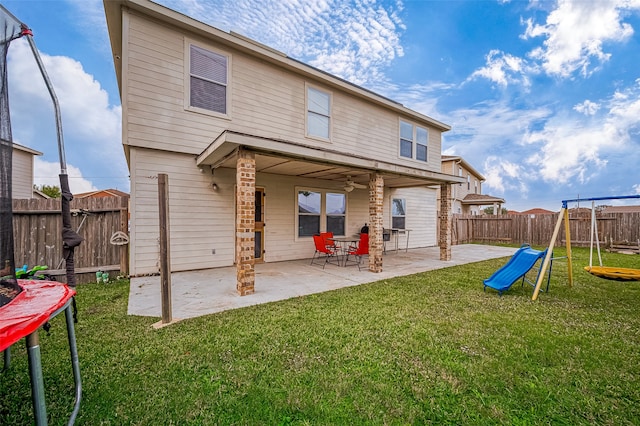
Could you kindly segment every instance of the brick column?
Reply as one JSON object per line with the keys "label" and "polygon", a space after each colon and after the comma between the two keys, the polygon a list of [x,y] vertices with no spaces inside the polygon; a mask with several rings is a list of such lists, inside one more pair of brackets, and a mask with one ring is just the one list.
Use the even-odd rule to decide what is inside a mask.
{"label": "brick column", "polygon": [[451,195],[452,194],[451,185],[442,183],[440,187],[441,188],[440,211],[440,225],[439,223],[440,231],[439,236],[440,260],[446,261],[451,260],[451,245],[452,233],[451,206],[452,202]]}
{"label": "brick column", "polygon": [[383,263],[382,259],[383,249],[383,209],[384,181],[383,177],[377,173],[371,173],[369,184],[369,271],[378,273],[383,271]]}
{"label": "brick column", "polygon": [[240,296],[254,294],[255,274],[255,261],[254,257],[255,249],[255,153],[240,148],[238,152],[236,170],[236,225],[235,248],[235,260],[237,272],[237,291]]}

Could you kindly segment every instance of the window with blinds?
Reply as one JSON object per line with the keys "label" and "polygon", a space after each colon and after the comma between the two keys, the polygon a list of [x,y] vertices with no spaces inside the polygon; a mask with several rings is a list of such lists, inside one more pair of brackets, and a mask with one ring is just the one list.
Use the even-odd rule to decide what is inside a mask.
{"label": "window with blinds", "polygon": [[223,114],[227,114],[227,91],[228,57],[190,44],[190,106],[199,108]]}
{"label": "window with blinds", "polygon": [[330,139],[331,102],[331,94],[311,87],[307,87],[307,136],[317,137],[325,139]]}

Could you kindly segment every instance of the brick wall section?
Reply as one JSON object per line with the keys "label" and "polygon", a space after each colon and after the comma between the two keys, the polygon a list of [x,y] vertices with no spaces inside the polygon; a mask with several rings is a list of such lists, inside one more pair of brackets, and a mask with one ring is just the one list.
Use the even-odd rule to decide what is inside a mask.
{"label": "brick wall section", "polygon": [[440,229],[439,236],[440,260],[446,261],[451,260],[452,223],[451,204],[452,204],[451,199],[452,192],[451,185],[447,184],[441,184],[440,211]]}
{"label": "brick wall section", "polygon": [[237,291],[240,296],[254,294],[255,276],[255,262],[254,258],[255,234],[255,153],[241,149],[238,152],[236,174],[236,183],[237,187],[236,198],[236,232],[235,245],[237,277]]}
{"label": "brick wall section", "polygon": [[384,185],[384,178],[379,174],[373,172],[370,176],[369,189],[369,271],[378,273],[383,271],[383,264],[382,260],[383,248],[383,207]]}

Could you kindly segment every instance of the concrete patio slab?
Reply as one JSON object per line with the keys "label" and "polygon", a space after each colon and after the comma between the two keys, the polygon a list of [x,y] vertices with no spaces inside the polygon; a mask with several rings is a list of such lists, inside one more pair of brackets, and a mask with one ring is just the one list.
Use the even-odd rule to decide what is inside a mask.
{"label": "concrete patio slab", "polygon": [[[172,313],[174,318],[186,319],[214,313],[347,287],[437,269],[513,255],[517,249],[508,247],[468,244],[452,246],[452,261],[439,261],[439,247],[415,249],[384,255],[384,270],[380,273],[372,273],[365,269],[359,270],[357,266],[349,266],[345,267],[329,264],[323,269],[321,265],[310,265],[310,259],[258,264],[256,268],[255,293],[247,296],[239,296],[236,292],[236,267],[228,267],[186,272],[176,272],[171,275]],[[128,310],[129,315],[161,317],[160,276],[131,277]],[[482,277],[478,277],[480,287]]]}

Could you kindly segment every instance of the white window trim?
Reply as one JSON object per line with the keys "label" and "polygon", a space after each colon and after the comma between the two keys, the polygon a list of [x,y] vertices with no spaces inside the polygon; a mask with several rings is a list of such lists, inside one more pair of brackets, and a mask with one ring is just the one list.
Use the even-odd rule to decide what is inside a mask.
{"label": "white window trim", "polygon": [[[188,111],[207,115],[230,120],[231,118],[232,92],[232,82],[231,78],[232,60],[232,55],[228,52],[217,49],[194,41],[189,39],[185,38],[184,45],[184,88],[183,92],[184,98],[184,109]],[[190,59],[191,45],[227,57],[227,73],[226,96],[226,114],[221,113],[202,108],[191,106],[190,97],[191,74]]]}
{"label": "white window trim", "polygon": [[345,194],[345,235],[347,235],[348,215],[348,192],[332,189],[325,189],[310,187],[294,186],[294,204],[295,208],[294,212],[295,216],[294,231],[294,241],[307,241],[313,238],[310,236],[299,236],[298,233],[299,215],[298,210],[298,192],[303,191],[315,192],[321,194],[320,217],[320,232],[326,232],[326,220],[327,216],[326,211],[326,193],[341,194]]}
{"label": "white window trim", "polygon": [[[423,165],[428,163],[430,158],[429,151],[429,139],[430,133],[429,128],[421,125],[419,125],[414,122],[400,118],[398,124],[398,135],[397,139],[398,147],[398,159],[409,160]],[[401,155],[401,132],[402,122],[403,122],[412,126],[412,156],[408,157]],[[425,146],[426,148],[426,160],[421,160],[417,159],[417,148],[418,144],[417,135],[417,128],[421,128],[425,130],[427,134],[427,142]]]}
{"label": "white window trim", "polygon": [[[305,82],[305,109],[304,113],[305,127],[305,137],[311,139],[318,140],[326,142],[331,142],[332,138],[333,118],[333,92],[312,84]],[[309,108],[309,89],[313,89],[323,93],[326,93],[329,97],[329,124],[328,133],[329,137],[325,138],[318,136],[309,134],[308,120]]]}

